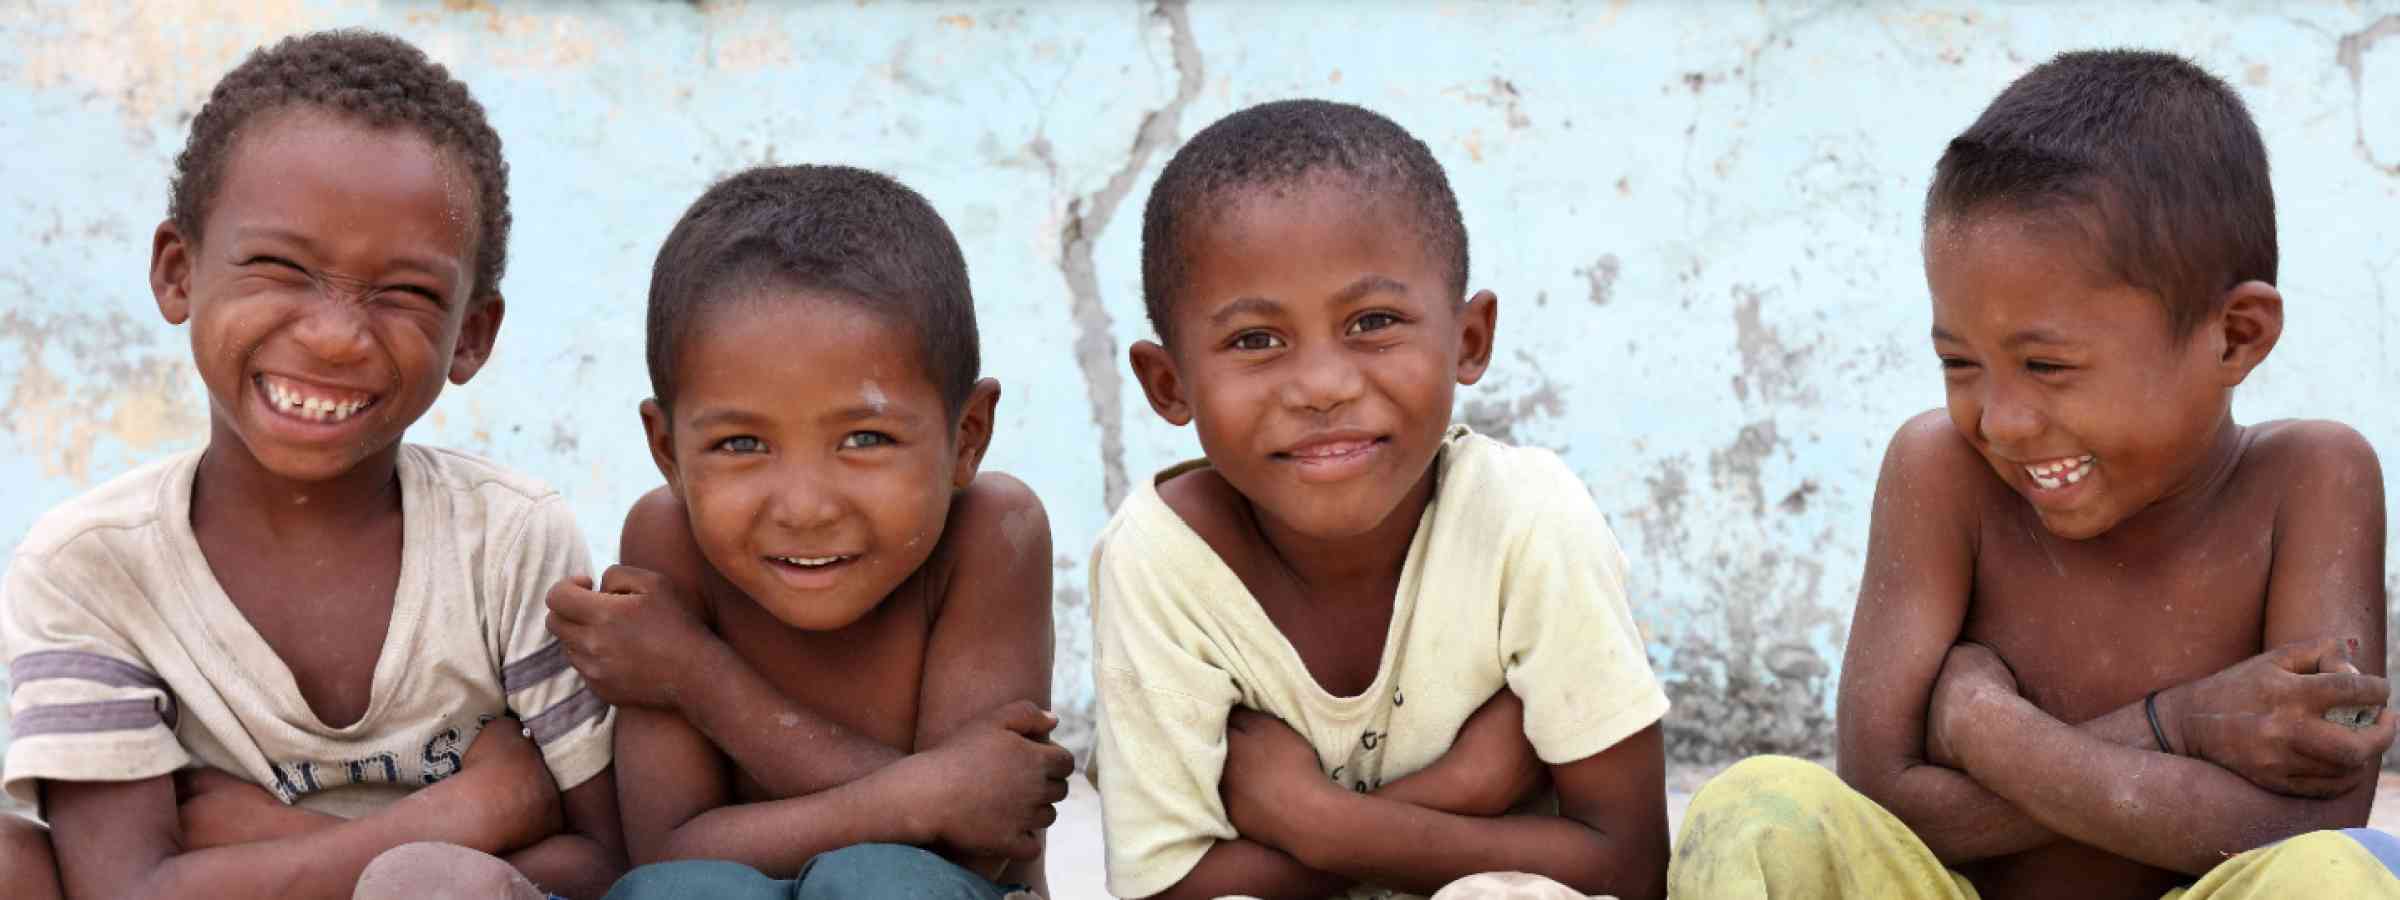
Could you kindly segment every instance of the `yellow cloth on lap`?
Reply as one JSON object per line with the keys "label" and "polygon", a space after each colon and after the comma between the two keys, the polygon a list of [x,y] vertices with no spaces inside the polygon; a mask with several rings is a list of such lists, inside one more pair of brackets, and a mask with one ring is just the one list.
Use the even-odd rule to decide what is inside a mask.
{"label": "yellow cloth on lap", "polygon": [[[1871,898],[1882,900],[1977,900],[1979,894],[1964,876],[1948,870],[1904,822],[1818,765],[1786,757],[1755,757],[1733,766],[1703,787],[1687,811],[1670,867],[1670,897],[1710,900]],[[2293,897],[2400,898],[2400,880],[2362,844],[2339,831],[2319,831],[2233,856],[2189,887],[2169,891],[2161,900],[2258,900]]]}

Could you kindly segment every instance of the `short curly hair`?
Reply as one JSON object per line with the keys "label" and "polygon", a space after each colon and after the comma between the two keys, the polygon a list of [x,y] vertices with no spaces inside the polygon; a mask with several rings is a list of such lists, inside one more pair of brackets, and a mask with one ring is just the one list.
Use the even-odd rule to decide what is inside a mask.
{"label": "short curly hair", "polygon": [[1468,240],[1457,200],[1443,169],[1427,145],[1387,117],[1356,105],[1313,99],[1294,99],[1257,104],[1220,119],[1195,134],[1167,163],[1146,202],[1141,234],[1142,278],[1146,313],[1157,336],[1171,343],[1169,312],[1188,275],[1189,261],[1180,242],[1224,206],[1221,201],[1234,190],[1284,187],[1321,172],[1347,176],[1359,191],[1388,195],[1412,209],[1412,228],[1446,269],[1449,293],[1463,300],[1468,276]]}
{"label": "short curly hair", "polygon": [[505,163],[499,138],[466,86],[412,44],[386,33],[345,29],[287,37],[271,47],[256,50],[218,81],[193,121],[170,182],[169,218],[187,239],[199,242],[203,223],[221,186],[229,156],[245,126],[260,116],[296,106],[310,106],[338,113],[375,128],[402,127],[419,133],[435,146],[457,153],[476,183],[478,223],[473,295],[478,300],[495,295],[504,270],[511,219]]}
{"label": "short curly hair", "polygon": [[676,367],[683,342],[706,309],[755,297],[761,286],[825,293],[901,323],[916,333],[922,363],[955,421],[980,373],[979,335],[966,263],[955,237],[937,211],[918,193],[882,173],[834,164],[754,167],[720,180],[695,200],[664,240],[654,263],[648,299],[646,355],[656,401],[671,410],[676,393]]}
{"label": "short curly hair", "polygon": [[2259,131],[2235,89],[2191,62],[2174,54],[2136,50],[2069,51],[2033,69],[2008,86],[1970,127],[1949,143],[1935,169],[1924,208],[1927,227],[1955,224],[1987,211],[2054,216],[2081,230],[2091,252],[2121,281],[2159,296],[2175,336],[2184,337],[2218,308],[2229,289],[2246,281],[2275,281],[2279,255],[2268,159]]}

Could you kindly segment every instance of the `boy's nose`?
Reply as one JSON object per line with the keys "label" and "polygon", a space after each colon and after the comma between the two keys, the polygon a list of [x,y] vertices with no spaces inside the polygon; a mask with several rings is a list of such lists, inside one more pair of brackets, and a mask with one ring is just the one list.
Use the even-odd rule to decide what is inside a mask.
{"label": "boy's nose", "polygon": [[1984,440],[1990,444],[2005,446],[2030,440],[2040,435],[2044,424],[2043,416],[2033,405],[2001,392],[1994,392],[1983,404],[1979,425]]}
{"label": "boy's nose", "polygon": [[294,328],[294,335],[311,353],[328,362],[340,363],[353,361],[364,356],[372,345],[371,330],[366,312],[360,304],[343,298],[330,297],[310,305]]}
{"label": "boy's nose", "polygon": [[776,491],[770,504],[770,513],[776,526],[794,530],[807,530],[827,524],[839,518],[841,511],[839,495],[828,488],[828,483],[823,475],[813,472],[794,472],[785,477],[781,489]]}
{"label": "boy's nose", "polygon": [[1284,383],[1284,401],[1289,407],[1319,411],[1329,411],[1357,398],[1363,392],[1365,378],[1347,350],[1338,345],[1304,349],[1292,377]]}

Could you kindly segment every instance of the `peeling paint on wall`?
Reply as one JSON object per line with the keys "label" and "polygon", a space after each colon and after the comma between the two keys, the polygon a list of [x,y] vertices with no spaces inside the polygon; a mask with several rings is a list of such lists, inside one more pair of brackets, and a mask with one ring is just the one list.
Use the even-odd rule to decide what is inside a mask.
{"label": "peeling paint on wall", "polygon": [[207,412],[192,401],[194,371],[181,346],[153,347],[154,328],[123,315],[56,314],[39,318],[27,311],[0,308],[0,357],[16,363],[5,403],[5,428],[20,451],[36,462],[40,475],[84,487],[94,483],[94,454],[108,442],[136,459],[171,443],[193,441],[203,436]]}

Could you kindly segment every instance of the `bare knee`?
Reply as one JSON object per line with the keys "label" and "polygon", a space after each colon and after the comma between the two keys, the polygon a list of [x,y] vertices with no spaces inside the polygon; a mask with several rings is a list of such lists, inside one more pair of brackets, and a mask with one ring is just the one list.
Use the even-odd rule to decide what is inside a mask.
{"label": "bare knee", "polygon": [[353,893],[354,900],[397,900],[404,897],[419,900],[491,900],[495,898],[543,900],[544,894],[507,862],[476,850],[451,844],[424,842],[403,845],[378,855],[362,873]]}
{"label": "bare knee", "polygon": [[48,830],[38,823],[12,814],[0,813],[0,884],[9,885],[9,896],[51,900],[63,895]]}

